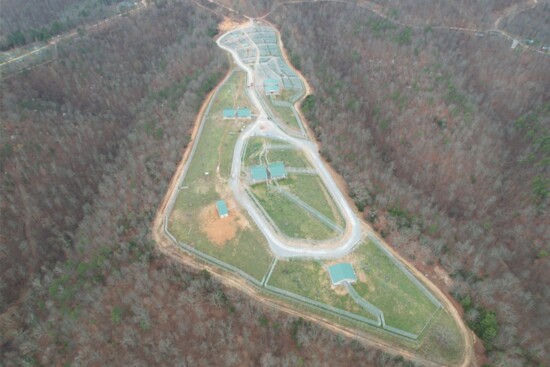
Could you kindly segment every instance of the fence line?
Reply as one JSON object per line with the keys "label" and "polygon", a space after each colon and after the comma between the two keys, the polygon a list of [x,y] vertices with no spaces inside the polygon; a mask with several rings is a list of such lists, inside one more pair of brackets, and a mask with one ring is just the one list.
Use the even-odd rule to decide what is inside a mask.
{"label": "fence line", "polygon": [[423,284],[400,262],[394,257],[392,253],[381,244],[377,236],[370,231],[367,236],[380,250],[384,252],[389,259],[406,275],[408,279],[412,281],[423,294],[430,300],[433,305],[437,307],[441,307],[441,303],[435,298],[431,292],[429,292]]}
{"label": "fence line", "polygon": [[298,205],[331,228],[341,234],[343,233],[343,229],[338,226],[333,222],[321,213],[301,200],[293,194],[285,190],[278,186],[275,186],[275,190],[276,190]]}
{"label": "fence line", "polygon": [[363,322],[373,326],[380,327],[381,324],[379,320],[377,321],[342,310],[326,304],[321,303],[291,292],[275,287],[266,284],[264,288],[279,295],[305,304],[310,306],[334,313],[338,315],[352,320],[357,321]]}
{"label": "fence line", "polygon": [[383,313],[380,309],[375,306],[360,296],[353,287],[352,285],[347,282],[345,282],[346,289],[354,301],[360,306],[365,309],[372,314],[377,317],[380,322],[382,327],[385,327],[385,321]]}
{"label": "fence line", "polygon": [[275,257],[271,265],[267,275],[264,278],[262,282],[262,286],[265,286],[268,282],[272,274],[277,262],[277,258]]}

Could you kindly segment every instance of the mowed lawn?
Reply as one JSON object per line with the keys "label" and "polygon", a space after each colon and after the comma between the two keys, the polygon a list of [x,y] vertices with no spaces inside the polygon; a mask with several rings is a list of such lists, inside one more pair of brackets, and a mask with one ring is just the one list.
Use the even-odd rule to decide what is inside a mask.
{"label": "mowed lawn", "polygon": [[359,280],[354,286],[357,292],[368,301],[383,311],[386,323],[391,326],[399,328],[412,333],[420,333],[437,308],[403,272],[371,241],[367,241],[359,246],[354,253],[354,267],[357,273],[362,272],[365,276],[364,281]]}
{"label": "mowed lawn", "polygon": [[285,290],[334,307],[374,320],[376,320],[375,316],[371,314],[356,303],[347,293],[344,287],[340,286],[340,294],[336,293],[332,288],[328,272],[323,266],[321,262],[310,260],[289,260],[287,261],[278,261],[268,282],[268,285]]}
{"label": "mowed lawn", "polygon": [[295,238],[301,238],[313,240],[324,240],[336,237],[339,234],[304,209],[273,188],[269,188],[265,182],[252,186],[251,191],[259,203],[280,231],[287,236]]}
{"label": "mowed lawn", "polygon": [[[221,88],[212,103],[196,148],[195,154],[191,162],[180,191],[169,219],[168,228],[178,241],[193,246],[199,250],[237,267],[260,281],[266,273],[272,260],[266,240],[246,213],[240,212],[249,225],[238,226],[234,235],[223,244],[214,244],[208,237],[203,228],[204,224],[200,216],[204,217],[205,207],[210,207],[213,211],[215,201],[221,199],[221,194],[216,190],[228,190],[227,179],[230,173],[231,158],[239,129],[244,125],[249,124],[251,120],[223,120],[222,115],[223,108],[228,107],[250,105],[244,93],[244,72],[235,72]],[[216,172],[219,165],[219,174]],[[230,207],[230,218],[232,213]]]}
{"label": "mowed lawn", "polygon": [[280,181],[280,185],[287,190],[298,197],[301,200],[318,211],[334,223],[341,227],[344,225],[344,221],[335,203],[318,176],[314,175],[294,174],[290,174],[288,178]]}

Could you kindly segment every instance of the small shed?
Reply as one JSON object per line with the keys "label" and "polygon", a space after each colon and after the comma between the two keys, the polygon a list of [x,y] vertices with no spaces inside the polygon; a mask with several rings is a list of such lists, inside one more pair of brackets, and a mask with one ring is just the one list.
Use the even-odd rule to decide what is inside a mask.
{"label": "small shed", "polygon": [[286,178],[287,176],[287,172],[285,166],[283,162],[275,162],[268,165],[269,174],[271,179],[279,179]]}
{"label": "small shed", "polygon": [[226,204],[224,200],[217,200],[216,203],[217,210],[220,218],[224,218],[228,216],[228,209]]}
{"label": "small shed", "polygon": [[234,119],[236,118],[237,112],[235,109],[231,108],[226,108],[224,109],[223,110],[223,118],[226,119]]}
{"label": "small shed", "polygon": [[266,181],[268,178],[268,173],[266,169],[263,165],[255,165],[257,166],[253,166],[250,168],[252,180],[254,183],[259,182]]}
{"label": "small shed", "polygon": [[352,266],[350,263],[337,263],[339,264],[331,265],[328,269],[331,281],[333,285],[339,285],[346,282],[349,283],[353,283],[357,281],[357,278]]}
{"label": "small shed", "polygon": [[241,119],[249,119],[252,117],[251,110],[248,108],[239,108],[237,111],[237,117]]}
{"label": "small shed", "polygon": [[264,80],[264,88],[265,92],[267,95],[274,94],[278,94],[280,91],[279,81],[276,79],[268,79]]}

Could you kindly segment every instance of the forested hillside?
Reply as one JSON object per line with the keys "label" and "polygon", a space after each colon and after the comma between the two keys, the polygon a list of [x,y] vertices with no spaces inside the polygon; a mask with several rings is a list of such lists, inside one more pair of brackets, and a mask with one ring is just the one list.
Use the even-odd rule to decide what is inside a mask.
{"label": "forested hillside", "polygon": [[[57,60],[16,75],[2,77],[0,94],[0,364],[8,366],[35,365],[82,365],[281,366],[316,365],[413,366],[407,360],[371,349],[319,327],[264,306],[210,277],[160,255],[151,239],[151,222],[190,137],[191,129],[203,99],[231,68],[226,55],[213,42],[222,14],[233,13],[207,1],[159,0],[138,14],[120,18],[92,34],[83,33],[57,46]],[[239,12],[254,16],[265,16],[280,29],[294,64],[301,69],[315,90],[302,107],[327,159],[344,177],[354,201],[374,228],[462,305],[468,323],[482,339],[493,366],[536,366],[549,364],[550,303],[549,192],[550,61],[539,53],[510,49],[510,41],[501,37],[449,31],[441,25],[490,29],[499,18],[516,10],[514,1],[459,2],[423,1],[357,1],[359,5],[323,2],[281,5],[284,1],[219,0]],[[116,1],[29,0],[24,2],[1,0],[1,37],[20,30],[24,37],[67,21],[67,14],[77,24],[101,15],[105,6],[118,6]],[[501,29],[543,41],[547,4],[501,20]],[[366,8],[378,9],[393,21],[378,17]]]}
{"label": "forested hillside", "polygon": [[503,37],[477,37],[473,34],[427,28],[422,30],[399,26],[355,5],[326,4],[287,4],[269,16],[279,26],[294,63],[301,68],[314,90],[314,95],[305,100],[303,108],[328,160],[343,176],[358,207],[363,211],[365,218],[399,250],[427,271],[441,265],[453,278],[448,288],[465,309],[465,318],[482,339],[494,363],[518,366],[549,360],[549,282],[550,268],[548,256],[550,237],[548,213],[549,191],[550,61],[534,52],[513,52]]}
{"label": "forested hillside", "polygon": [[151,240],[150,224],[188,141],[196,115],[204,97],[229,70],[228,58],[213,41],[220,18],[188,1],[160,3],[137,16],[119,19],[100,31],[60,45],[58,60],[2,80],[0,112],[1,126],[1,218],[0,361],[3,366],[73,365],[270,366],[323,365],[412,366],[402,358],[365,347],[312,324],[265,307],[212,279],[207,272],[198,273],[159,254]]}

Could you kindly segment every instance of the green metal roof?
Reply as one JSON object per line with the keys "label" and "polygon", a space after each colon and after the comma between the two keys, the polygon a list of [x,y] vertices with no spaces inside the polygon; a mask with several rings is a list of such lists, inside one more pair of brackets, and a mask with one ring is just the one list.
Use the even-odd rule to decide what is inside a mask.
{"label": "green metal roof", "polygon": [[268,165],[268,169],[270,174],[271,179],[285,178],[287,175],[287,173],[283,162],[275,162]]}
{"label": "green metal roof", "polygon": [[268,86],[269,85],[274,86],[272,85],[278,86],[279,82],[277,79],[265,79],[264,82],[264,86]]}
{"label": "green metal roof", "polygon": [[228,215],[228,209],[226,204],[224,200],[220,200],[216,201],[216,206],[220,217]]}
{"label": "green metal roof", "polygon": [[330,265],[328,269],[332,284],[337,285],[343,282],[354,282],[358,280],[352,266],[350,263],[340,263],[331,266]]}
{"label": "green metal roof", "polygon": [[235,118],[237,111],[235,109],[231,108],[225,108],[223,111],[223,117],[226,118]]}
{"label": "green metal roof", "polygon": [[253,166],[250,168],[251,172],[252,178],[255,181],[264,181],[268,179],[267,171],[265,167],[261,165],[256,165],[258,166]]}
{"label": "green metal roof", "polygon": [[251,110],[248,108],[241,108],[243,109],[238,109],[237,113],[237,117],[242,118],[247,118],[251,117]]}
{"label": "green metal roof", "polygon": [[273,93],[281,91],[278,85],[266,85],[264,88],[266,93]]}

